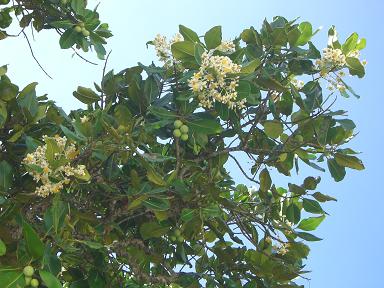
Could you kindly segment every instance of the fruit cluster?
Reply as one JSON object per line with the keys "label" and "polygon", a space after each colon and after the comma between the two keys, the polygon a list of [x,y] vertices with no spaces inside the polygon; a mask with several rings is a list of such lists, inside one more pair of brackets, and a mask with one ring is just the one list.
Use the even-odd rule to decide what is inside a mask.
{"label": "fruit cluster", "polygon": [[184,238],[181,233],[182,232],[178,229],[176,229],[172,232],[174,233],[168,238],[173,242],[184,242],[185,239]]}
{"label": "fruit cluster", "polygon": [[174,123],[174,128],[173,133],[174,137],[179,138],[183,141],[187,141],[189,136],[188,137],[188,133],[189,129],[187,125],[183,124],[184,123],[180,120],[175,120]]}
{"label": "fruit cluster", "polygon": [[32,278],[34,274],[35,271],[33,267],[31,266],[26,266],[25,268],[24,266],[23,273],[25,278],[25,282],[27,286],[34,287],[36,287],[35,288],[39,286],[39,281],[37,279],[33,278]]}
{"label": "fruit cluster", "polygon": [[84,34],[82,35],[86,37],[90,36],[90,32],[85,28],[85,24],[81,22],[82,23],[80,23],[74,27],[74,30],[79,33],[80,33]]}

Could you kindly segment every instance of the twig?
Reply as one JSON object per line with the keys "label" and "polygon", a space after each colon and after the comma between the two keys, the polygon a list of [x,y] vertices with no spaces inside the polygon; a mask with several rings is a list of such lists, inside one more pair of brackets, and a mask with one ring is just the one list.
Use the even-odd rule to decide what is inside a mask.
{"label": "twig", "polygon": [[77,52],[75,48],[71,47],[71,48],[77,56],[86,62],[90,64],[95,65],[97,66],[98,64],[87,59]]}
{"label": "twig", "polygon": [[[108,53],[106,58],[105,61],[102,73],[101,85],[102,85],[105,75],[105,73],[109,57],[112,51],[111,49],[109,53]],[[101,93],[101,109],[105,108],[104,107],[104,91],[102,86],[101,88],[102,92]]]}
{"label": "twig", "polygon": [[24,30],[22,30],[22,34],[23,34],[28,44],[31,54],[35,61],[44,73],[51,79],[53,79],[46,71],[42,66],[36,57],[33,51],[31,44],[27,35]]}
{"label": "twig", "polygon": [[257,184],[260,184],[260,182],[256,180],[255,180],[247,175],[243,168],[242,168],[240,163],[239,162],[233,155],[229,154],[228,154],[235,162],[241,171],[244,176],[249,180]]}

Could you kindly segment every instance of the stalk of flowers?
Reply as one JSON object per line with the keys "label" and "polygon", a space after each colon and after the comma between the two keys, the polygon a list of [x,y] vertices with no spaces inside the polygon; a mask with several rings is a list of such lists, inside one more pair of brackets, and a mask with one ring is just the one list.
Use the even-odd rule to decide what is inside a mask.
{"label": "stalk of flowers", "polygon": [[342,69],[346,67],[346,59],[349,57],[356,58],[360,58],[360,52],[356,49],[351,51],[346,55],[344,55],[341,49],[329,48],[324,48],[322,58],[317,60],[316,63],[317,67],[320,71],[320,76],[328,82],[327,88],[331,91],[337,90],[341,92],[345,92],[346,87],[342,79],[346,74]]}
{"label": "stalk of flowers", "polygon": [[178,33],[173,36],[173,37],[169,42],[165,36],[158,34],[157,34],[155,38],[152,42],[155,48],[156,54],[160,61],[164,63],[164,66],[168,68],[178,63],[174,62],[177,61],[173,58],[171,50],[171,45],[174,43],[179,42],[184,40],[182,35]]}
{"label": "stalk of flowers", "polygon": [[238,100],[236,88],[238,86],[239,78],[240,77],[232,75],[239,73],[241,69],[241,66],[232,62],[230,58],[226,56],[213,56],[214,49],[209,52],[204,52],[201,57],[202,61],[199,71],[194,74],[188,83],[192,90],[198,98],[200,106],[209,109],[213,107],[214,102],[219,102],[228,105],[229,109],[244,108],[246,99]]}
{"label": "stalk of flowers", "polygon": [[68,142],[66,137],[60,137],[58,134],[51,138],[44,134],[43,139],[45,144],[37,147],[35,151],[27,154],[22,163],[26,166],[28,172],[36,182],[42,184],[36,188],[35,193],[40,196],[43,197],[60,192],[64,187],[66,185],[70,184],[74,177],[84,180],[89,180],[90,176],[84,165],[80,165],[72,166],[71,161],[75,159],[79,152],[76,148],[75,144]]}

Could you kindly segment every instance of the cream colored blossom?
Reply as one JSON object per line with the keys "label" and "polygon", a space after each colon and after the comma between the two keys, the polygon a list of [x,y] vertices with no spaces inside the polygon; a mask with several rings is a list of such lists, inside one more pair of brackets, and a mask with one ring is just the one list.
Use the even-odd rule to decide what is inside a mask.
{"label": "cream colored blossom", "polygon": [[89,121],[89,117],[85,115],[82,117],[80,117],[81,124],[82,122],[83,124],[88,122]]}
{"label": "cream colored blossom", "polygon": [[163,62],[166,67],[170,67],[171,66],[175,63],[175,58],[174,60],[172,54],[171,49],[171,45],[174,43],[179,42],[184,40],[182,35],[178,33],[173,36],[173,37],[169,42],[165,36],[158,34],[157,34],[155,38],[152,42],[155,47],[156,54],[160,61]]}
{"label": "cream colored blossom", "polygon": [[232,75],[240,72],[241,66],[232,62],[231,58],[224,56],[213,56],[211,51],[209,52],[204,52],[201,57],[202,61],[199,71],[195,73],[188,83],[194,93],[197,97],[201,106],[208,109],[213,107],[214,102],[219,102],[229,106],[228,107],[232,109],[239,108],[243,108],[245,103],[246,99],[238,100],[236,88],[238,85],[239,77]]}
{"label": "cream colored blossom", "polygon": [[231,41],[222,41],[222,42],[215,50],[225,53],[231,53],[235,52],[235,44]]}
{"label": "cream colored blossom", "polygon": [[[40,196],[43,197],[60,192],[64,187],[64,185],[68,185],[71,181],[70,177],[74,176],[77,177],[83,177],[89,174],[88,173],[85,166],[83,165],[72,166],[71,161],[78,155],[78,151],[73,143],[69,144],[66,137],[60,137],[58,134],[53,137],[49,137],[45,135],[43,139],[46,144],[37,147],[37,149],[32,153],[28,153],[22,162],[29,167],[28,171],[35,181],[36,182],[42,184],[36,188],[35,193]],[[54,140],[57,146],[57,150],[54,154],[54,161],[62,161],[64,164],[58,167],[52,167],[47,158],[47,142],[53,140]]]}

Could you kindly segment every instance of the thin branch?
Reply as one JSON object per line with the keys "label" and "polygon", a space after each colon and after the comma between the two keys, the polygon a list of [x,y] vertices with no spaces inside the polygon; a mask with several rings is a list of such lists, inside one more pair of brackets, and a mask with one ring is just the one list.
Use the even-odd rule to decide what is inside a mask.
{"label": "thin branch", "polygon": [[241,171],[244,176],[249,180],[257,184],[260,184],[260,182],[256,180],[255,180],[247,175],[243,168],[242,168],[240,163],[239,162],[233,155],[229,154],[228,154],[235,162]]}
{"label": "thin branch", "polygon": [[[101,85],[102,85],[105,75],[106,69],[110,54],[111,54],[112,50],[111,49],[109,53],[108,53],[106,58],[105,61],[102,73]],[[104,92],[102,86],[101,89],[102,87],[101,91],[102,89],[101,96],[101,109],[105,108],[104,107]]]}

